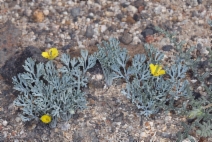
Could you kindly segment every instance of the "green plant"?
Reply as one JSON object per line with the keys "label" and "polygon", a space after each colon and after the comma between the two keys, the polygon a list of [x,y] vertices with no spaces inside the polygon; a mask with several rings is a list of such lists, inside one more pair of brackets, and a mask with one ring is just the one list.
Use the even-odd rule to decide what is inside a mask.
{"label": "green plant", "polygon": [[[212,126],[211,122],[212,114],[212,107],[211,109],[212,103],[212,85],[208,85],[206,81],[210,73],[206,70],[202,71],[199,68],[200,64],[202,63],[201,58],[202,60],[203,56],[199,56],[195,59],[192,58],[191,53],[196,47],[194,46],[187,50],[183,50],[183,44],[186,42],[182,42],[184,41],[178,43],[175,37],[175,35],[163,30],[156,26],[156,30],[162,33],[171,40],[169,41],[174,44],[175,48],[176,52],[177,51],[175,55],[177,58],[176,62],[181,62],[187,66],[190,71],[191,69],[193,76],[193,78],[195,78],[199,84],[205,91],[207,95],[205,96],[201,95],[201,97],[197,99],[193,95],[191,91],[189,91],[189,94],[187,98],[188,102],[185,103],[183,108],[182,108],[180,113],[186,115],[188,119],[192,119],[194,121],[190,124],[185,123],[181,123],[184,128],[184,132],[179,132],[178,135],[179,139],[177,140],[180,141],[184,138],[190,137],[190,133],[191,131],[195,131],[198,135],[205,137],[211,136],[212,132]],[[210,51],[208,57],[206,57],[209,63],[208,68],[212,67],[211,66],[210,62],[212,61],[212,53],[210,48],[206,48]],[[207,22],[212,26],[211,21]],[[189,106],[192,109],[188,109]]]}
{"label": "green plant", "polygon": [[25,61],[25,65],[23,66],[26,71],[25,73],[18,74],[17,77],[13,77],[14,89],[20,92],[20,95],[15,99],[14,104],[21,108],[22,112],[21,117],[23,121],[29,121],[33,119],[37,119],[42,116],[46,114],[50,115],[52,117],[52,121],[50,123],[50,127],[55,127],[58,120],[60,119],[64,121],[69,120],[74,113],[79,109],[84,109],[86,106],[86,102],[85,93],[81,89],[87,85],[87,79],[85,76],[86,71],[90,68],[94,66],[96,62],[96,58],[93,56],[88,56],[88,50],[82,50],[81,53],[82,57],[70,59],[69,55],[63,54],[60,61],[65,65],[58,70],[56,68],[52,60],[48,61],[46,64],[40,63],[36,64],[35,61],[29,58]]}
{"label": "green plant", "polygon": [[[119,78],[119,76],[116,76],[111,68],[111,65],[115,64],[119,64],[117,63],[122,61],[118,59],[120,59],[128,54],[126,49],[122,49],[119,45],[120,42],[116,39],[114,38],[110,38],[108,42],[104,41],[103,40],[102,44],[98,44],[98,51],[95,53],[94,54],[96,58],[97,58],[101,65],[103,72],[106,84],[109,86],[112,85],[114,79]],[[123,57],[119,58],[121,54],[122,56]],[[127,56],[126,58],[128,58]]]}
{"label": "green plant", "polygon": [[[160,62],[163,58],[163,53],[159,51],[151,45],[145,43],[145,48],[147,53],[147,57],[143,54],[135,55],[132,59],[132,65],[127,67],[127,63],[131,60],[127,53],[126,49],[122,49],[118,46],[119,42],[115,39],[110,39],[108,43],[104,42],[104,48],[100,48],[100,51],[97,52],[97,55],[104,58],[97,57],[98,61],[100,58],[100,63],[102,66],[102,68],[105,68],[105,64],[107,65],[106,69],[110,71],[110,75],[105,74],[105,78],[108,80],[112,80],[115,78],[121,78],[125,80],[127,84],[125,89],[122,90],[122,93],[128,97],[139,109],[141,115],[149,116],[157,113],[161,109],[167,110],[170,109],[175,109],[174,104],[175,101],[182,97],[187,96],[188,86],[188,81],[184,80],[187,69],[186,65],[178,64],[173,65],[169,68],[165,68],[165,72],[170,77],[157,76],[151,75],[150,68],[150,64],[160,64]],[[106,58],[108,60],[102,60]],[[104,61],[104,64],[101,63]]]}
{"label": "green plant", "polygon": [[[139,110],[141,115],[148,117],[159,112],[159,110],[174,110],[179,114],[187,116],[188,119],[193,119],[193,124],[181,123],[185,130],[177,134],[179,137],[178,142],[184,138],[192,139],[190,132],[194,130],[196,131],[198,135],[206,137],[212,134],[212,126],[211,122],[212,112],[212,85],[207,85],[206,80],[210,73],[206,71],[202,72],[198,69],[202,56],[197,57],[197,59],[193,59],[191,53],[196,49],[195,45],[187,50],[182,49],[185,42],[177,42],[177,40],[174,33],[170,33],[159,28],[160,27],[155,27],[156,30],[168,37],[175,48],[175,59],[171,65],[162,67],[161,63],[164,56],[163,52],[158,50],[149,44],[145,44],[144,47],[146,51],[146,54],[138,54],[131,58],[126,49],[122,49],[119,45],[119,41],[114,38],[110,38],[108,42],[104,41],[98,47],[98,51],[94,55],[88,56],[88,52],[84,50],[81,51],[81,57],[70,59],[69,55],[62,55],[61,60],[64,66],[58,70],[54,66],[52,61],[47,62],[45,65],[42,63],[37,64],[30,58],[26,60],[24,68],[27,72],[26,73],[18,74],[18,76],[13,78],[14,88],[15,89],[21,92],[17,99],[14,101],[15,105],[21,107],[23,111],[23,115],[20,116],[25,122],[39,117],[46,114],[50,115],[52,118],[51,127],[55,127],[59,118],[66,121],[74,114],[77,109],[84,109],[86,106],[85,94],[80,90],[87,85],[87,79],[85,76],[86,71],[95,65],[96,59],[100,62],[104,75],[105,81],[108,86],[112,85],[114,79],[123,79],[126,83],[126,88],[123,88],[121,92],[136,105]],[[207,95],[196,99],[190,89],[191,85],[186,76],[187,70],[191,70],[194,78],[198,80],[200,86],[204,88]],[[211,56],[209,56],[208,61],[212,60]],[[176,103],[182,101],[181,105]]]}

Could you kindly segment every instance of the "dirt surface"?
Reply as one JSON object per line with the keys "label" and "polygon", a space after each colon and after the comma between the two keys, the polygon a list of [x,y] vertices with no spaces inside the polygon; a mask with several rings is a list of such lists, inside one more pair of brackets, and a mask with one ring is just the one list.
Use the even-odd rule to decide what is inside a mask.
{"label": "dirt surface", "polygon": [[[186,41],[184,48],[188,49],[192,46],[199,47],[200,54],[207,57],[208,53],[205,47],[211,47],[212,29],[208,24],[208,20],[212,20],[212,0],[190,0],[186,1],[176,0],[116,0],[112,1],[102,0],[75,1],[63,0],[0,0],[0,70],[1,74],[0,79],[0,142],[106,142],[173,142],[177,140],[176,133],[183,128],[179,125],[181,121],[186,121],[183,116],[178,116],[170,112],[162,112],[151,118],[146,118],[139,115],[139,110],[119,91],[126,85],[121,81],[117,81],[109,88],[105,87],[105,83],[100,65],[98,64],[88,73],[89,81],[88,88],[84,89],[88,100],[87,109],[78,112],[67,122],[61,122],[53,129],[39,121],[22,122],[19,116],[21,110],[13,105],[14,99],[20,94],[11,88],[13,87],[11,78],[18,73],[23,72],[22,64],[27,57],[31,57],[41,62],[47,62],[41,57],[41,52],[51,47],[57,47],[60,53],[68,53],[72,57],[78,57],[82,48],[88,50],[90,55],[97,50],[97,45],[110,37],[115,37],[121,40],[121,47],[126,48],[131,56],[144,52],[144,43],[151,43],[165,54],[167,60],[164,60],[164,64],[169,65],[168,59],[172,57],[174,50],[163,46],[170,45],[170,41],[165,36],[154,31],[151,25],[158,26],[166,30],[171,31],[176,33],[178,38]],[[198,142],[212,142],[212,137],[206,138],[202,138],[194,134],[192,135]]]}

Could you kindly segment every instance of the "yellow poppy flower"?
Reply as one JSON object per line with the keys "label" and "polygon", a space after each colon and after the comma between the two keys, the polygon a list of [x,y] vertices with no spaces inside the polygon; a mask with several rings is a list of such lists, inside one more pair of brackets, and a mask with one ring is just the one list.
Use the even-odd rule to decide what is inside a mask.
{"label": "yellow poppy flower", "polygon": [[150,64],[150,70],[152,75],[155,76],[159,76],[165,74],[165,70],[162,70],[162,66],[158,65]]}
{"label": "yellow poppy flower", "polygon": [[42,55],[43,57],[48,59],[51,60],[57,57],[59,53],[58,52],[57,48],[51,48],[46,52],[42,52]]}
{"label": "yellow poppy flower", "polygon": [[46,124],[50,123],[52,119],[50,115],[46,114],[42,116],[41,116],[40,120],[44,123]]}

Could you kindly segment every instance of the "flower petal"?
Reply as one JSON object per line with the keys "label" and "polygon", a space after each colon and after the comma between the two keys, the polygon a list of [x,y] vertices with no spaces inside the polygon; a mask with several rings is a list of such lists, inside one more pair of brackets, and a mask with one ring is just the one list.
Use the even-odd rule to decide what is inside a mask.
{"label": "flower petal", "polygon": [[153,64],[148,65],[150,66],[151,75],[152,73],[153,75],[156,69],[156,66]]}
{"label": "flower petal", "polygon": [[58,52],[57,48],[51,48],[49,51],[50,59],[53,59],[57,57],[59,53]]}
{"label": "flower petal", "polygon": [[165,70],[160,70],[158,74],[161,75],[165,74]]}
{"label": "flower petal", "polygon": [[152,75],[155,76],[159,76],[165,74],[165,70],[162,70],[162,66],[161,65],[157,65],[152,64],[148,65],[150,66],[150,70]]}
{"label": "flower petal", "polygon": [[49,56],[48,52],[42,52],[42,56],[45,58],[49,58]]}
{"label": "flower petal", "polygon": [[46,124],[51,122],[51,116],[47,114],[43,115],[40,119],[43,123],[47,123]]}

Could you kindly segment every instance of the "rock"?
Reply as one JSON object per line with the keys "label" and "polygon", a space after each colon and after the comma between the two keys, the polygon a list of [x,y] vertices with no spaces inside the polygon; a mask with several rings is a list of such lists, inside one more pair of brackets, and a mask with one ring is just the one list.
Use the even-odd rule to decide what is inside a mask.
{"label": "rock", "polygon": [[134,2],[134,6],[136,7],[143,6],[144,2],[144,0],[138,0]]}
{"label": "rock", "polygon": [[147,136],[146,132],[141,132],[140,135],[142,137],[147,137],[148,135]]}
{"label": "rock", "polygon": [[87,38],[92,38],[94,34],[94,28],[93,30],[92,26],[87,26],[86,30],[85,35]]}
{"label": "rock", "polygon": [[141,34],[145,37],[147,37],[149,35],[153,35],[154,33],[155,32],[151,29],[147,29],[143,30]]}
{"label": "rock", "polygon": [[101,33],[105,32],[107,30],[107,26],[105,25],[101,25]]}
{"label": "rock", "polygon": [[198,0],[187,0],[186,3],[191,6],[194,7],[198,5]]}
{"label": "rock", "polygon": [[62,6],[62,2],[58,2],[57,4],[58,6]]}
{"label": "rock", "polygon": [[197,0],[198,2],[198,4],[202,4],[202,0]]}
{"label": "rock", "polygon": [[159,15],[160,13],[161,15],[162,10],[161,6],[157,6],[157,8],[156,6],[154,10],[155,14]]}
{"label": "rock", "polygon": [[109,26],[107,30],[110,32],[115,32],[116,28],[113,24],[112,26]]}
{"label": "rock", "polygon": [[102,74],[97,74],[96,76],[95,74],[95,79],[98,80],[102,80],[104,78]]}
{"label": "rock", "polygon": [[46,9],[44,11],[43,9],[43,13],[45,16],[49,15],[49,11],[50,10]]}
{"label": "rock", "polygon": [[130,5],[127,7],[128,12],[132,12],[134,14],[139,10],[134,6]]}
{"label": "rock", "polygon": [[44,15],[42,11],[38,9],[34,11],[33,14],[33,19],[35,22],[39,22],[38,23],[43,21],[44,19]]}
{"label": "rock", "polygon": [[132,40],[132,36],[128,33],[126,32],[125,31],[121,37],[120,36],[120,41],[125,44],[127,45],[131,43],[133,39]]}
{"label": "rock", "polygon": [[134,24],[136,22],[131,16],[127,16],[126,21],[128,24]]}
{"label": "rock", "polygon": [[78,7],[71,9],[71,15],[74,17],[78,17],[80,14],[81,9]]}
{"label": "rock", "polygon": [[148,19],[149,17],[150,16],[146,13],[141,13],[141,18],[144,19]]}
{"label": "rock", "polygon": [[16,122],[19,122],[17,123],[21,122],[21,118],[20,117],[17,117],[15,118]]}
{"label": "rock", "polygon": [[197,46],[197,50],[199,50],[200,51],[203,47],[201,43],[198,43]]}
{"label": "rock", "polygon": [[164,122],[170,122],[172,118],[171,116],[166,116],[164,120],[166,121]]}
{"label": "rock", "polygon": [[110,11],[106,11],[105,14],[107,17],[111,17],[114,16],[114,13]]}
{"label": "rock", "polygon": [[121,14],[117,14],[116,16],[121,22],[122,18],[124,18],[123,14],[119,13]]}
{"label": "rock", "polygon": [[121,3],[121,6],[124,8],[128,7],[129,4],[127,3]]}
{"label": "rock", "polygon": [[2,126],[7,126],[8,122],[9,121],[4,120],[2,124],[4,125]]}
{"label": "rock", "polygon": [[179,15],[178,15],[177,19],[179,22],[183,21],[183,15],[181,14]]}
{"label": "rock", "polygon": [[172,136],[170,135],[172,134],[168,133],[165,132],[160,135],[165,138],[170,138]]}
{"label": "rock", "polygon": [[141,33],[143,36],[145,38],[150,35],[152,35],[158,32],[154,29],[154,25],[151,24],[147,26]]}
{"label": "rock", "polygon": [[22,65],[24,65],[25,60],[29,57],[30,57],[38,62],[45,62],[48,60],[41,56],[41,51],[37,48],[32,46],[28,46],[22,53],[13,55],[11,58],[6,61],[5,65],[0,68],[0,72],[1,76],[5,79],[6,83],[12,85],[12,77],[17,75],[19,73],[23,73],[25,71]]}
{"label": "rock", "polygon": [[171,45],[166,45],[162,47],[162,50],[165,51],[169,51],[174,48],[173,47],[172,45]]}
{"label": "rock", "polygon": [[191,16],[194,17],[198,17],[199,16],[197,11],[195,10],[191,12]]}
{"label": "rock", "polygon": [[138,9],[138,13],[139,13],[145,9],[145,7],[143,6],[139,6]]}
{"label": "rock", "polygon": [[139,21],[140,20],[140,16],[138,14],[134,14],[133,17],[133,18],[135,21]]}
{"label": "rock", "polygon": [[132,44],[134,45],[136,45],[142,42],[141,41],[139,38],[140,37],[135,36],[133,37],[133,41]]}
{"label": "rock", "polygon": [[88,19],[94,19],[94,14],[93,13],[89,13],[88,16],[85,17]]}
{"label": "rock", "polygon": [[204,24],[204,20],[198,20],[198,24],[202,24],[200,25]]}
{"label": "rock", "polygon": [[25,9],[25,15],[28,17],[30,17],[32,13],[32,10],[31,9],[27,9],[26,11]]}
{"label": "rock", "polygon": [[195,100],[201,97],[201,94],[198,92],[193,92],[192,95],[192,97],[193,95]]}

